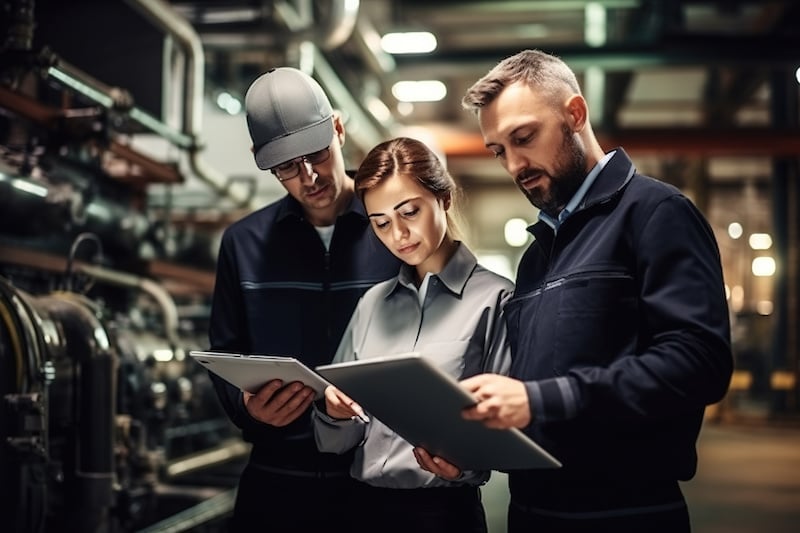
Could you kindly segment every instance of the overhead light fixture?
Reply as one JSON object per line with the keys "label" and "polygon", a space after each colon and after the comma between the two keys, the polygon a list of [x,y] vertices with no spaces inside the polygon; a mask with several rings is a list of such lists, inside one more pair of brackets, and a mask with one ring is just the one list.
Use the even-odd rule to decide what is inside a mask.
{"label": "overhead light fixture", "polygon": [[199,22],[205,24],[224,24],[243,23],[257,21],[261,16],[261,10],[254,8],[229,8],[223,7],[215,9],[206,7],[198,15]]}
{"label": "overhead light fixture", "polygon": [[597,2],[588,2],[585,7],[585,40],[588,45],[592,47],[598,47],[602,46],[606,43],[607,33],[607,17],[606,8],[601,4]]}
{"label": "overhead light fixture", "polygon": [[436,37],[431,32],[394,32],[383,35],[381,39],[381,46],[384,51],[391,54],[410,54],[429,53],[436,49],[437,45]]}
{"label": "overhead light fixture", "polygon": [[521,218],[511,218],[504,224],[504,237],[507,244],[513,247],[519,247],[523,246],[528,242],[529,234],[527,231],[528,223],[527,221]]}
{"label": "overhead light fixture", "polygon": [[379,123],[387,123],[392,117],[391,112],[387,106],[379,99],[376,97],[372,96],[367,98],[366,102],[366,106],[369,111]]}
{"label": "overhead light fixture", "polygon": [[222,110],[231,115],[237,115],[242,109],[242,102],[237,97],[226,91],[220,91],[216,96],[215,101],[216,105]]}
{"label": "overhead light fixture", "polygon": [[767,316],[772,314],[774,309],[774,305],[772,301],[768,300],[761,300],[756,303],[756,310],[758,314],[763,316]]}
{"label": "overhead light fixture", "polygon": [[399,81],[392,86],[392,93],[400,102],[433,102],[443,100],[447,94],[447,89],[444,83],[438,80],[421,80],[419,81]]}
{"label": "overhead light fixture", "polygon": [[754,233],[749,236],[748,240],[750,247],[754,250],[766,250],[772,247],[773,242],[771,236],[767,233]]}
{"label": "overhead light fixture", "polygon": [[773,276],[776,271],[776,263],[774,258],[769,256],[761,256],[753,258],[751,265],[751,269],[754,276],[759,277],[766,277]]}
{"label": "overhead light fixture", "polygon": [[414,111],[414,107],[413,103],[400,101],[396,107],[397,112],[402,116],[406,117],[411,115]]}
{"label": "overhead light fixture", "polygon": [[732,286],[730,300],[732,310],[736,312],[741,311],[744,307],[744,288],[740,285]]}
{"label": "overhead light fixture", "polygon": [[740,238],[743,234],[743,228],[741,224],[737,222],[732,222],[728,227],[728,233],[731,238],[735,240]]}

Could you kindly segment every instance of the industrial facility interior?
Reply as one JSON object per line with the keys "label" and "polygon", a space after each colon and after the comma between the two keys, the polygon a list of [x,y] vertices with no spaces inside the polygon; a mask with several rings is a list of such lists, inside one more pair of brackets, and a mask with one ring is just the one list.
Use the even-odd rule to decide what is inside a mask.
{"label": "industrial facility interior", "polygon": [[[501,59],[530,47],[560,55],[578,74],[602,148],[624,147],[641,172],[676,185],[698,205],[712,225],[720,247],[730,311],[736,370],[725,400],[708,408],[705,422],[715,447],[700,449],[700,471],[725,455],[723,442],[740,442],[739,465],[765,459],[750,436],[766,435],[795,444],[758,473],[767,516],[800,519],[800,384],[800,3],[792,1],[584,0],[545,1],[315,0],[0,0],[0,485],[0,530],[12,532],[222,531],[233,504],[237,480],[249,448],[221,410],[207,374],[187,356],[190,350],[207,348],[207,326],[219,235],[228,224],[286,193],[277,179],[255,167],[241,103],[249,83],[272,66],[296,66],[318,79],[346,120],[345,155],[352,169],[377,142],[399,135],[419,137],[439,153],[465,194],[461,209],[468,242],[484,265],[513,279],[517,261],[531,238],[524,230],[538,215],[484,146],[475,117],[460,107],[464,91]],[[694,511],[696,532],[790,531],[757,518],[763,527],[749,530],[751,479],[729,503]],[[497,474],[485,499],[492,533],[503,531],[502,477]],[[387,34],[413,32],[411,44],[431,44],[424,50],[390,49]],[[688,483],[689,502],[712,494]],[[741,528],[719,526],[723,513],[732,513]],[[410,83],[434,92],[404,94]],[[709,486],[722,495],[731,477]]]}

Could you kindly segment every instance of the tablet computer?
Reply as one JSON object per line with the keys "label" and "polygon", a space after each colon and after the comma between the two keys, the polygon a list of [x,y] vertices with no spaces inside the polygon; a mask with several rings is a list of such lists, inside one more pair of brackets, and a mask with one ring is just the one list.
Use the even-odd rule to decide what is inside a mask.
{"label": "tablet computer", "polygon": [[557,468],[561,466],[560,462],[518,429],[491,429],[479,422],[464,419],[461,414],[462,409],[476,403],[475,399],[452,378],[419,354],[413,353],[318,366],[316,371],[361,405],[369,415],[379,419],[407,441],[445,459],[463,470],[499,470]]}
{"label": "tablet computer", "polygon": [[193,359],[206,368],[240,389],[253,393],[257,392],[263,385],[272,380],[279,379],[288,384],[295,381],[299,381],[315,390],[315,398],[320,400],[324,395],[324,390],[330,383],[294,357],[266,355],[256,355],[209,351],[190,351],[190,355]]}

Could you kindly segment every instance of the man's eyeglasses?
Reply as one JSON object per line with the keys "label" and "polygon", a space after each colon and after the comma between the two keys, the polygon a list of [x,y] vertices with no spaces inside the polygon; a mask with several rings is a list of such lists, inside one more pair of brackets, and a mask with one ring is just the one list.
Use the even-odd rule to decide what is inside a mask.
{"label": "man's eyeglasses", "polygon": [[321,164],[328,160],[330,156],[330,146],[321,150],[295,158],[289,161],[280,164],[270,169],[277,178],[281,182],[295,178],[299,175],[301,165],[307,162],[312,165],[316,165]]}

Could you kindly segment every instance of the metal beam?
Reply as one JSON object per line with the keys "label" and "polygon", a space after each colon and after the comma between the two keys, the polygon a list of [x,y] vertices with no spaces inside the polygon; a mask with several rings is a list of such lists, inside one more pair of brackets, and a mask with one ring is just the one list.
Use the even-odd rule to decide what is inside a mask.
{"label": "metal beam", "polygon": [[[776,67],[797,66],[800,47],[800,32],[792,36],[729,36],[677,35],[659,42],[614,44],[597,48],[581,46],[559,46],[547,47],[546,51],[561,58],[576,71],[581,71],[590,66],[597,66],[607,71],[626,71],[652,67],[675,66],[693,66]],[[418,78],[451,74],[463,75],[466,68],[477,72],[477,79],[502,59],[518,53],[519,49],[485,48],[465,49],[457,52],[422,55],[412,54],[394,57],[397,64],[396,76]]]}
{"label": "metal beam", "polygon": [[[677,155],[711,157],[725,156],[764,157],[800,156],[800,128],[784,129],[728,129],[722,130],[706,128],[674,128],[670,129],[629,129],[613,133],[598,132],[598,138],[602,146],[608,150],[621,146],[628,152],[644,153],[660,155]],[[492,157],[479,133],[460,135],[451,131],[437,139],[447,158],[470,157]]]}

